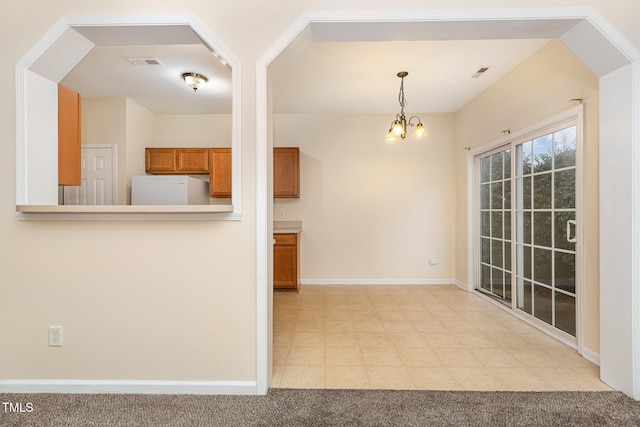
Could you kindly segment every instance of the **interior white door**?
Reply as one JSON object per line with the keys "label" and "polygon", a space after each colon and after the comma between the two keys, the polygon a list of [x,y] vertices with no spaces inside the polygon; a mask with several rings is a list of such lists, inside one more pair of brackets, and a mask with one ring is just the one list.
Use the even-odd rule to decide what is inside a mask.
{"label": "interior white door", "polygon": [[81,151],[81,186],[64,186],[64,205],[110,205],[115,204],[115,197],[114,180],[115,176],[114,165],[114,147],[103,145],[99,146],[83,145]]}

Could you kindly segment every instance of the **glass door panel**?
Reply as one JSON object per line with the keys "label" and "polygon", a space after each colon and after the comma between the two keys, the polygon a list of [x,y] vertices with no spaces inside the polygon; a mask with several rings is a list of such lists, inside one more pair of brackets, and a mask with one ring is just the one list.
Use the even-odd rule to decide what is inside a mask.
{"label": "glass door panel", "polygon": [[511,148],[509,147],[481,158],[479,162],[480,176],[480,187],[479,191],[480,201],[480,289],[502,300],[511,301],[511,279],[512,275],[511,266],[511,181]]}
{"label": "glass door panel", "polygon": [[515,146],[515,222],[516,226],[515,241],[515,277],[516,307],[521,310],[573,336],[576,334],[575,306],[576,290],[576,161],[576,126],[571,126],[536,138]]}

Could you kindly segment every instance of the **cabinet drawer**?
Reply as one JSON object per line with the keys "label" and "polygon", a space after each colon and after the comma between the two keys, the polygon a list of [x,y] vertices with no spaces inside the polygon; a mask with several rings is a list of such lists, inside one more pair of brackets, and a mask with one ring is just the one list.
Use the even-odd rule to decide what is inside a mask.
{"label": "cabinet drawer", "polygon": [[295,234],[274,234],[274,238],[276,242],[277,245],[295,245],[297,242],[297,235]]}

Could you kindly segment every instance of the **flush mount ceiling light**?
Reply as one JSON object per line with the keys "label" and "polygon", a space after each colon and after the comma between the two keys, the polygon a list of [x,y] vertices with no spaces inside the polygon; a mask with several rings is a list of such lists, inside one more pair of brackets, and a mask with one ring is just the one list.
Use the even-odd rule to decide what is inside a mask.
{"label": "flush mount ceiling light", "polygon": [[[416,128],[413,134],[414,137],[419,138],[425,137],[427,133],[422,123],[420,118],[416,116],[411,116],[408,121],[405,116],[404,109],[406,105],[406,101],[404,95],[404,79],[409,73],[405,71],[401,71],[396,75],[401,78],[401,82],[398,99],[401,109],[400,113],[396,115],[396,119],[392,123],[386,138],[386,142],[391,143],[397,142],[399,137],[403,139],[406,137],[407,130],[407,126],[415,126]],[[413,118],[417,120],[417,124],[412,123]]]}
{"label": "flush mount ceiling light", "polygon": [[201,85],[205,84],[208,80],[207,77],[201,74],[192,72],[182,73],[182,77],[188,86],[192,88],[195,92],[199,89]]}

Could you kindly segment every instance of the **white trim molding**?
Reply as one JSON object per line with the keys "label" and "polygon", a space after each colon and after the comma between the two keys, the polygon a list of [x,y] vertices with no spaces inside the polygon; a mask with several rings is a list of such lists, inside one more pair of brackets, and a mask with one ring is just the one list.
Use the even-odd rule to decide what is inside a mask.
{"label": "white trim molding", "polygon": [[109,393],[118,394],[188,394],[211,395],[253,395],[257,394],[255,381],[168,381],[143,380],[0,380],[0,393],[54,393],[87,394]]}
{"label": "white trim molding", "polygon": [[456,281],[453,279],[419,279],[415,278],[407,279],[402,279],[398,278],[394,279],[372,279],[360,278],[338,279],[311,279],[301,279],[301,285],[390,285],[394,286],[403,285],[453,285]]}
{"label": "white trim molding", "polygon": [[469,289],[469,285],[459,280],[455,280],[454,283],[457,286],[462,289],[466,291],[471,291],[471,289]]}
{"label": "white trim molding", "polygon": [[583,347],[581,355],[587,360],[594,364],[598,366],[600,366],[600,354],[597,352],[593,350],[586,347]]}
{"label": "white trim molding", "polygon": [[640,59],[636,58],[631,70],[632,78],[632,86],[631,90],[633,102],[632,127],[633,139],[632,144],[632,187],[631,191],[632,197],[632,237],[631,237],[633,253],[632,275],[633,279],[631,291],[632,295],[631,308],[632,326],[632,359],[633,396],[636,400],[640,400],[640,258],[640,170],[640,146],[640,103],[638,99],[640,94]]}

